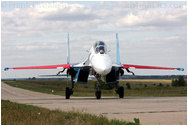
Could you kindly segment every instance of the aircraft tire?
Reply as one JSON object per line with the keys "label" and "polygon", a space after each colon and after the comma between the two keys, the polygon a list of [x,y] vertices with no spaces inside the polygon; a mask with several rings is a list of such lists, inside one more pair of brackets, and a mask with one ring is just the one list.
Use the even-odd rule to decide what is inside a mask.
{"label": "aircraft tire", "polygon": [[119,98],[124,98],[124,87],[122,86],[120,87],[119,88]]}
{"label": "aircraft tire", "polygon": [[96,99],[100,99],[101,97],[101,91],[96,91],[95,93]]}
{"label": "aircraft tire", "polygon": [[66,99],[70,99],[70,90],[67,86],[65,94],[66,98]]}

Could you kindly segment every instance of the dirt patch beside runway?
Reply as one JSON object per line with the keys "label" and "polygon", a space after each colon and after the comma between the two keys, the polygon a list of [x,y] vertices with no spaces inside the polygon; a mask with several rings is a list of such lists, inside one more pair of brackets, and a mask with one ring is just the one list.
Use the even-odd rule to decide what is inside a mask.
{"label": "dirt patch beside runway", "polygon": [[98,115],[102,114],[106,116],[111,119],[121,119],[127,121],[133,121],[133,118],[140,118],[141,124],[150,125],[167,125],[165,124],[172,125],[182,125],[180,124],[187,125],[187,97],[125,97],[124,99],[120,99],[115,97],[103,97],[99,100],[97,100],[93,97],[72,97],[68,100],[61,96],[45,94],[26,90],[21,89],[9,86],[1,82],[1,99],[5,100],[9,100],[15,102],[33,105],[43,107],[50,109],[59,109],[63,111],[76,110],[90,113]]}

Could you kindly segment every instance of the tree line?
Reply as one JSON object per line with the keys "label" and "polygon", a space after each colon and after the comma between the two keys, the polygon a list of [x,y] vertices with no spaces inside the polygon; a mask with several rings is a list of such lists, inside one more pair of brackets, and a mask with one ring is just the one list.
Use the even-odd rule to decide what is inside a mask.
{"label": "tree line", "polygon": [[187,86],[187,82],[185,80],[183,76],[179,76],[178,79],[173,79],[172,82],[172,86],[177,87],[183,86]]}

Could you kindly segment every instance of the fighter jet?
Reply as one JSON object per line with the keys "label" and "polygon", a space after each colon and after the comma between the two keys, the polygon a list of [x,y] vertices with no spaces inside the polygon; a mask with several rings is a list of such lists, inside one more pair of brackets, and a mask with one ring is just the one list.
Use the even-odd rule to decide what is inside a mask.
{"label": "fighter jet", "polygon": [[101,79],[106,82],[104,83],[107,84],[115,84],[116,86],[116,92],[119,96],[119,98],[124,98],[124,88],[123,86],[119,86],[119,82],[120,76],[124,75],[124,69],[129,73],[135,74],[133,72],[129,70],[129,68],[142,69],[156,69],[171,70],[175,70],[184,71],[184,68],[174,68],[168,67],[148,66],[138,65],[122,64],[120,61],[119,42],[118,37],[118,33],[116,33],[116,41],[117,39],[116,46],[117,44],[116,56],[117,58],[115,63],[113,62],[112,61],[109,55],[109,53],[107,49],[107,45],[102,41],[98,41],[94,43],[90,50],[86,60],[80,63],[70,63],[70,55],[69,38],[69,34],[68,32],[67,41],[67,49],[68,47],[67,56],[67,64],[55,65],[39,66],[19,67],[5,67],[4,70],[6,71],[10,69],[18,70],[25,69],[63,69],[57,73],[57,76],[60,76],[67,68],[66,77],[70,76],[71,80],[71,85],[66,87],[65,96],[66,99],[70,99],[70,97],[73,93],[74,83],[87,83],[89,75],[90,74],[94,75],[94,76],[97,80],[97,88],[95,94],[96,98],[99,99],[101,98],[100,79]]}

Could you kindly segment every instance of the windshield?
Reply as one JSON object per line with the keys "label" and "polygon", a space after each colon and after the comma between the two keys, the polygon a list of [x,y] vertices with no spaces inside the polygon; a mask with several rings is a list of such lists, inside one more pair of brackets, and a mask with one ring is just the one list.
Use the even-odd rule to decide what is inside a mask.
{"label": "windshield", "polygon": [[95,53],[99,53],[102,54],[106,53],[106,46],[104,42],[100,41],[96,42],[94,45]]}

